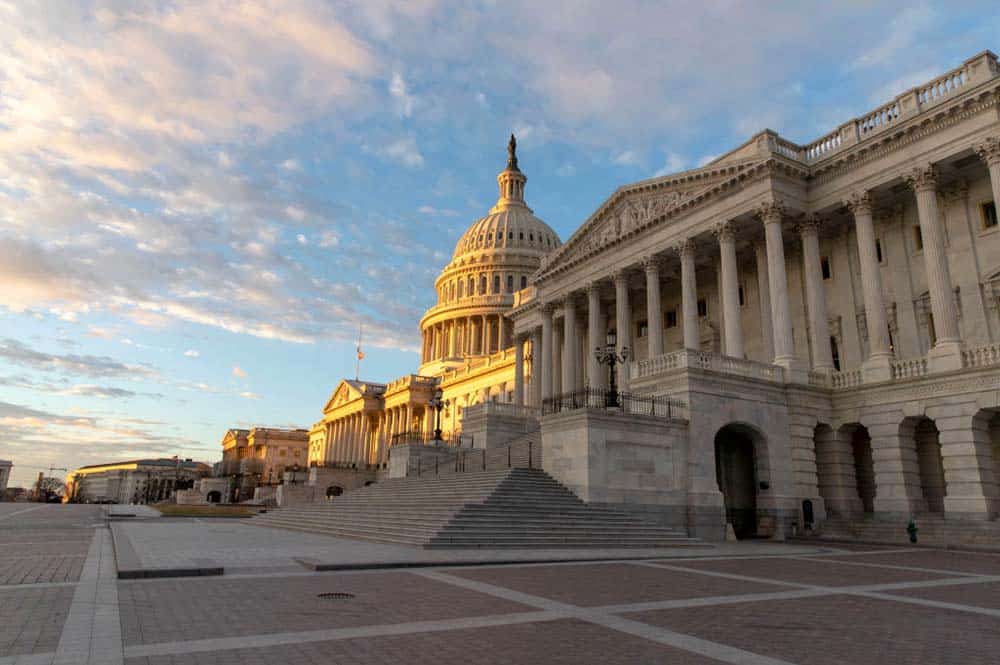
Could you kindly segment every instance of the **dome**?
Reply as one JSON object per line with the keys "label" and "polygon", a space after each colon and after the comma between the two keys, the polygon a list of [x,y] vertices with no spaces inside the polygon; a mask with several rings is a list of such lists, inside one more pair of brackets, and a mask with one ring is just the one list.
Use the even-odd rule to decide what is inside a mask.
{"label": "dome", "polygon": [[500,197],[487,215],[473,223],[459,239],[451,261],[440,273],[435,283],[437,294],[436,304],[424,313],[420,324],[423,340],[421,375],[436,375],[445,370],[462,366],[469,358],[507,351],[513,344],[512,328],[504,316],[514,305],[516,292],[527,287],[532,274],[537,271],[544,255],[560,247],[559,237],[547,224],[535,216],[524,200],[524,187],[527,179],[517,166],[516,141],[511,135],[506,169],[497,176]]}
{"label": "dome", "polygon": [[533,250],[542,254],[552,251],[560,245],[559,236],[544,222],[535,216],[524,200],[524,187],[527,179],[517,166],[516,142],[512,134],[508,149],[509,155],[507,168],[498,175],[499,198],[487,215],[474,222],[458,241],[453,254],[453,262],[465,255],[490,250],[506,249]]}

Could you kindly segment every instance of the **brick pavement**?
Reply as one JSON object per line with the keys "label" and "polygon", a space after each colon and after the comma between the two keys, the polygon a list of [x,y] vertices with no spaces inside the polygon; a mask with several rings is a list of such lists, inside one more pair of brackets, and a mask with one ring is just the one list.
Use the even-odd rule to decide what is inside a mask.
{"label": "brick pavement", "polygon": [[18,589],[0,589],[0,656],[37,653],[54,651],[58,643],[73,595],[73,587],[58,587],[32,588],[27,587]]}

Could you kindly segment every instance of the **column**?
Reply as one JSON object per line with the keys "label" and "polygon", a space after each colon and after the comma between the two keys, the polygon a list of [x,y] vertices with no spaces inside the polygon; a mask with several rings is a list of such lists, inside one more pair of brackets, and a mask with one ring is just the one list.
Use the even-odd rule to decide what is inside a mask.
{"label": "column", "polygon": [[491,332],[487,315],[483,315],[481,323],[481,332],[482,342],[481,353],[484,355],[489,355],[491,343]]}
{"label": "column", "polygon": [[989,172],[994,202],[1000,210],[1000,137],[994,137],[988,139],[976,147],[977,154],[986,162]]}
{"label": "column", "polygon": [[595,353],[597,348],[604,348],[605,340],[601,330],[602,315],[599,283],[593,281],[587,288],[588,300],[588,341],[591,348],[587,349],[587,382],[590,387],[596,389],[605,389],[606,387],[601,364],[599,362]]}
{"label": "column", "polygon": [[787,282],[781,223],[783,215],[783,208],[778,202],[768,202],[760,207],[759,214],[764,224],[772,311],[772,321],[774,333],[775,364],[779,364],[787,367],[793,365],[795,360],[792,333],[792,325],[789,309]]}
{"label": "column", "polygon": [[954,292],[952,287],[937,202],[936,174],[932,164],[915,168],[905,179],[916,194],[919,222],[923,243],[923,252],[931,305],[936,341],[929,358],[932,371],[943,371],[961,368],[960,337]]}
{"label": "column", "polygon": [[513,403],[519,406],[524,404],[524,338],[516,335],[514,340],[515,362],[514,388]]}
{"label": "column", "polygon": [[810,341],[812,349],[812,369],[830,372],[833,368],[832,353],[826,309],[818,234],[820,223],[817,217],[809,217],[799,225],[803,251],[803,269],[805,274],[807,307],[808,311]]}
{"label": "column", "polygon": [[766,245],[758,240],[754,245],[756,264],[758,295],[760,310],[761,331],[765,361],[769,363],[774,360],[773,329],[771,315],[771,306],[769,280],[767,266]]}
{"label": "column", "polygon": [[725,353],[731,357],[743,358],[744,354],[739,299],[739,283],[738,270],[735,246],[735,233],[731,222],[726,221],[719,224],[715,227],[714,232],[718,240],[720,249],[720,275],[723,315]]}
{"label": "column", "polygon": [[530,386],[531,392],[531,406],[540,409],[542,405],[542,371],[543,364],[542,360],[543,356],[542,349],[542,332],[540,326],[533,331],[531,341],[531,382]]}
{"label": "column", "polygon": [[459,355],[457,351],[457,321],[454,320],[449,323],[449,334],[450,336],[447,356],[452,357]]}
{"label": "column", "polygon": [[680,259],[681,266],[682,312],[683,338],[684,348],[696,350],[700,349],[700,340],[697,304],[697,291],[695,257],[695,247],[692,239],[685,239],[678,243],[674,248]]}
{"label": "column", "polygon": [[575,293],[566,296],[564,303],[564,325],[562,375],[562,392],[572,392],[576,390],[577,327],[576,322]]}
{"label": "column", "polygon": [[871,197],[866,190],[853,195],[846,205],[854,215],[865,312],[869,346],[869,355],[863,366],[865,379],[869,381],[879,381],[891,378],[890,360],[892,355],[889,344],[888,325],[882,295],[881,274],[876,251],[876,242],[873,223]]}
{"label": "column", "polygon": [[628,349],[629,358],[616,366],[618,374],[618,389],[624,392],[629,390],[629,369],[630,361],[634,359],[634,351],[632,347],[630,335],[631,317],[628,283],[628,274],[622,270],[615,273],[613,277],[616,296],[616,311],[617,343],[619,353],[624,347]]}
{"label": "column", "polygon": [[502,313],[498,315],[498,324],[497,347],[498,352],[506,348],[505,342],[506,322],[504,315]]}
{"label": "column", "polygon": [[541,307],[542,322],[541,331],[541,359],[540,384],[542,400],[552,398],[552,377],[554,340],[553,335],[553,320],[552,305],[546,304]]}
{"label": "column", "polygon": [[647,256],[643,262],[646,280],[646,293],[647,325],[648,329],[647,344],[648,348],[647,357],[652,358],[662,355],[664,351],[663,344],[663,316],[661,304],[660,281],[660,267],[659,256]]}

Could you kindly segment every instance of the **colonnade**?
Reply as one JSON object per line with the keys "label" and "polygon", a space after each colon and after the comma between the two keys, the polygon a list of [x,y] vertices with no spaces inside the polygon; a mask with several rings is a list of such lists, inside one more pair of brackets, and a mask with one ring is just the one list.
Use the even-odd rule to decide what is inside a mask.
{"label": "colonnade", "polygon": [[[381,464],[387,460],[387,452],[394,436],[417,430],[427,433],[433,431],[434,425],[432,408],[411,403],[406,403],[375,412],[356,412],[326,423],[326,444],[322,458],[325,463],[350,464]],[[420,424],[415,423],[417,418],[421,419]]]}
{"label": "colonnade", "polygon": [[497,352],[507,347],[509,334],[509,325],[502,314],[483,314],[466,316],[438,323],[423,329],[422,363],[449,358],[474,355],[486,355]]}
{"label": "colonnade", "polygon": [[[604,371],[588,353],[585,373],[575,371],[582,337],[577,312],[585,306],[588,347],[603,345],[605,317],[601,297],[609,280],[613,285],[617,349],[634,348],[631,339],[630,268],[624,268],[589,284],[584,290],[569,292],[556,301],[543,302],[540,308],[540,326],[514,341],[518,347],[530,336],[539,348],[537,389],[525,396],[522,372],[515,372],[515,402],[536,405],[557,393],[582,389],[581,378],[592,387],[604,386]],[[958,317],[937,201],[935,166],[925,163],[903,176],[916,199],[936,342],[929,356],[944,369],[960,361],[960,339]],[[784,247],[786,211],[778,200],[762,203],[754,212],[764,231],[754,244],[761,311],[761,330],[765,351],[774,364],[790,368],[807,369],[795,352]],[[854,218],[869,346],[863,369],[875,379],[890,379],[892,353],[873,222],[871,190],[863,189],[852,194],[845,203]],[[695,254],[698,236],[679,239],[668,252],[650,254],[641,261],[645,279],[648,358],[663,355],[663,316],[660,295],[662,264],[669,256],[679,262],[681,286],[681,320],[684,348],[699,350],[700,340]],[[810,354],[808,369],[827,372],[834,369],[826,306],[819,243],[820,217],[808,214],[794,229],[801,243]],[[718,255],[723,354],[741,359],[745,354],[739,307],[739,264],[736,254],[736,222],[725,219],[712,228]],[[991,139],[976,149],[989,168],[995,202],[1000,200],[1000,139]],[[620,363],[617,378],[621,390],[629,389],[629,363]],[[563,324],[559,340],[554,315],[560,305]]]}

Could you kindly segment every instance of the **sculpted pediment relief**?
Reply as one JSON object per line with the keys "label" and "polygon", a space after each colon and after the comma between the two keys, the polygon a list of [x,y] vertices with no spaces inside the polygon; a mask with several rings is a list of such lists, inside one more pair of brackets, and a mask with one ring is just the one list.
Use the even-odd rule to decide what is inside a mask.
{"label": "sculpted pediment relief", "polygon": [[361,392],[355,388],[345,380],[342,380],[331,396],[323,409],[324,413],[329,411],[341,405],[354,400],[361,396]]}

